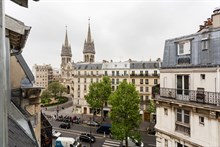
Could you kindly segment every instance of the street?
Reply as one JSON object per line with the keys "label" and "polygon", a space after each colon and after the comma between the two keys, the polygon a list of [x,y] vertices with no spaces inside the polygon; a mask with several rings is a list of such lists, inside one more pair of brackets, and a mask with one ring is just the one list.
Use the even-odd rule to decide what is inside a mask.
{"label": "street", "polygon": [[[101,134],[97,134],[96,131],[97,127],[89,126],[85,124],[71,124],[71,128],[69,129],[65,129],[59,128],[59,126],[62,122],[61,121],[57,121],[54,119],[48,119],[51,124],[53,127],[53,129],[58,131],[62,133],[62,137],[71,137],[75,138],[79,136],[82,133],[90,133],[90,128],[91,130],[91,134],[96,137],[96,142],[92,143],[92,147],[111,147],[115,146],[114,147],[120,146],[120,141],[110,139],[108,135]],[[141,127],[140,125],[140,130],[142,141],[143,142],[145,147],[151,147],[156,146],[156,137],[152,135],[148,135],[146,131],[145,130],[147,122],[142,122]],[[60,115],[67,116],[72,116],[77,115],[72,113],[72,105],[71,100],[70,98],[68,103],[62,104],[57,107],[61,108],[64,107],[64,109],[59,109],[59,117]],[[52,116],[56,114],[56,110],[57,106],[53,106],[53,107],[42,108],[42,112],[46,114],[47,115]],[[82,115],[78,114],[77,116],[79,116],[84,120],[88,120],[90,116],[86,115]],[[84,147],[84,146],[88,147],[90,146],[89,143],[83,142],[82,143],[82,147]],[[55,144],[55,138],[53,141],[53,147]]]}

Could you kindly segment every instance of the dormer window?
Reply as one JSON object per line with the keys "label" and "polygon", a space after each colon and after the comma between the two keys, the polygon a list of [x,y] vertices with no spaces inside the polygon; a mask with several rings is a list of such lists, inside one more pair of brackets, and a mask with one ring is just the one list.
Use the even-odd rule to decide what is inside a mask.
{"label": "dormer window", "polygon": [[202,34],[201,42],[202,48],[202,50],[208,50],[209,48],[209,34]]}
{"label": "dormer window", "polygon": [[178,56],[179,55],[184,55],[191,54],[191,41],[190,40],[186,40],[184,41],[178,42],[177,47]]}

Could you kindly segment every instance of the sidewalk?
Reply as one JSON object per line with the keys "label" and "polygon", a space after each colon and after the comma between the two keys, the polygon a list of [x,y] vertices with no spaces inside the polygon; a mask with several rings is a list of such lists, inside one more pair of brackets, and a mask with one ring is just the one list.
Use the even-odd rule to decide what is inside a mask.
{"label": "sidewalk", "polygon": [[[68,115],[66,116],[76,116],[81,118],[82,120],[86,121],[90,119],[90,118],[94,116],[90,115],[84,114],[74,114],[72,110],[73,110],[73,106],[70,106],[70,107],[63,109],[59,110],[58,114],[60,117],[60,115],[64,116]],[[44,113],[47,115],[53,116],[57,114],[56,110],[52,109],[48,108],[50,109],[45,110],[45,108],[43,108],[42,111]],[[149,125],[150,123],[146,121],[142,121],[140,125],[140,126],[139,130],[142,131],[146,131],[146,129]],[[103,123],[111,123],[110,119],[108,117],[104,119],[106,120],[104,122],[100,116],[96,116],[94,117],[95,121]]]}

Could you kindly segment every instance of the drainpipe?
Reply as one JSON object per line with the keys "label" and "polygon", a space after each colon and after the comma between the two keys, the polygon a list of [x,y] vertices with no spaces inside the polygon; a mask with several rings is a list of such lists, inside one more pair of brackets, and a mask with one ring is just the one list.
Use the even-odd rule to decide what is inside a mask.
{"label": "drainpipe", "polygon": [[8,145],[8,107],[9,91],[10,93],[9,86],[9,51],[7,52],[5,45],[5,2],[6,1],[2,0],[0,2],[0,146],[5,147],[9,146]]}

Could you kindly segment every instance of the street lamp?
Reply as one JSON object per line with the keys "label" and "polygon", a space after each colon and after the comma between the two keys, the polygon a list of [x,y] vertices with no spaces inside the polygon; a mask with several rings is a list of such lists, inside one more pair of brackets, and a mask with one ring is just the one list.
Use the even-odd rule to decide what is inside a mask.
{"label": "street lamp", "polygon": [[92,139],[91,134],[91,116],[90,119],[90,147],[92,147],[91,140]]}

